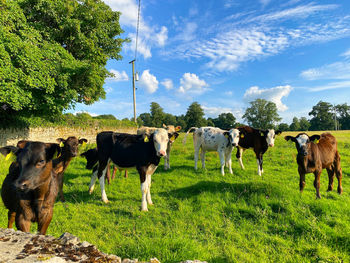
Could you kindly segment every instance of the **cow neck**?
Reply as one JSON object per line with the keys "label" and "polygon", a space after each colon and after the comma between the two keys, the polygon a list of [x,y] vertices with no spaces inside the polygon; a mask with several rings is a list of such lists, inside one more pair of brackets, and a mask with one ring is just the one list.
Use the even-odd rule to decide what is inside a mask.
{"label": "cow neck", "polygon": [[53,164],[55,172],[59,173],[64,171],[67,166],[68,166],[70,162],[73,158],[72,156],[69,156],[65,154],[62,154],[61,156],[54,160],[54,164]]}
{"label": "cow neck", "polygon": [[155,157],[151,159],[150,162],[152,164],[158,165],[160,161],[160,158],[162,158],[158,156],[156,151],[154,147],[154,144],[153,139],[151,140],[148,142],[147,141],[148,146],[150,149],[152,153],[152,154],[150,155]]}
{"label": "cow neck", "polygon": [[[45,181],[41,184],[34,190],[35,192],[35,196],[38,201],[38,203],[42,203],[45,199],[46,196],[49,191],[49,189],[54,178],[54,174],[52,171],[52,161],[50,161],[46,166],[44,173],[49,173],[51,174],[47,175]],[[39,205],[40,207],[42,206],[40,205]]]}

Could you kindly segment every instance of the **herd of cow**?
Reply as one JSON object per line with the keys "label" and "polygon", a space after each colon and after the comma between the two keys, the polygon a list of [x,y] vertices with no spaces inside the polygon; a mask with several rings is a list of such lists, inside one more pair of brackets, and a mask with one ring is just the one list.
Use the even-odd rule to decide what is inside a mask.
{"label": "herd of cow", "polygon": [[[9,171],[2,185],[1,194],[5,206],[8,210],[8,228],[12,228],[14,221],[18,230],[29,232],[31,223],[37,221],[39,234],[45,234],[53,216],[53,206],[59,192],[61,202],[65,200],[62,192],[64,172],[72,159],[78,154],[78,146],[88,141],[84,139],[78,139],[74,136],[66,139],[59,138],[56,143],[48,143],[22,140],[18,142],[16,146],[7,146],[0,148],[0,152],[8,159],[13,156]],[[106,204],[108,200],[105,190],[105,178],[109,178],[110,163],[120,169],[136,168],[140,176],[142,197],[141,206],[141,211],[147,211],[147,204],[152,205],[150,188],[152,175],[158,167],[161,157],[164,157],[164,170],[170,169],[170,156],[171,146],[178,136],[182,127],[166,126],[162,128],[140,127],[136,134],[119,133],[108,131],[97,134],[96,141],[97,147],[80,154],[87,159],[86,168],[93,170],[89,189],[91,195],[98,177],[101,188],[102,199]],[[213,127],[190,128],[186,133],[183,143],[185,144],[189,132],[193,131],[195,169],[197,169],[198,154],[201,148],[201,155],[202,167],[205,168],[205,151],[217,151],[220,157],[221,169],[221,174],[224,175],[224,167],[227,166],[232,175],[231,156],[233,148],[237,148],[237,157],[242,169],[244,169],[242,158],[243,151],[251,148],[255,153],[258,166],[258,173],[261,177],[263,170],[263,155],[269,147],[273,147],[275,138],[281,131],[255,129],[248,126],[244,126],[235,129],[225,130]],[[305,188],[305,173],[314,173],[315,177],[314,184],[316,191],[316,197],[320,199],[320,176],[323,169],[327,169],[329,180],[328,191],[333,190],[333,180],[335,174],[338,180],[338,194],[342,193],[341,179],[342,173],[336,139],[329,132],[309,137],[306,133],[300,133],[296,137],[286,136],[285,141],[294,141],[298,152],[297,156],[298,170],[300,177],[300,192]]]}

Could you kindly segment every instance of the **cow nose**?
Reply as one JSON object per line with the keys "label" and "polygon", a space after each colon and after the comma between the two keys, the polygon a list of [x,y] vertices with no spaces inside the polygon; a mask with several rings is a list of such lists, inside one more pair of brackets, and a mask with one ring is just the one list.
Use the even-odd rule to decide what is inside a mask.
{"label": "cow nose", "polygon": [[234,147],[237,146],[237,143],[232,143],[232,147],[233,145]]}
{"label": "cow nose", "polygon": [[159,155],[162,157],[166,156],[166,155],[165,151],[161,150],[160,152],[159,150]]}
{"label": "cow nose", "polygon": [[303,155],[306,156],[308,154],[305,150],[305,152],[303,152]]}
{"label": "cow nose", "polygon": [[274,147],[274,144],[269,144],[270,147]]}
{"label": "cow nose", "polygon": [[23,181],[25,182],[18,182],[16,185],[17,188],[21,190],[26,190],[28,187],[27,182]]}

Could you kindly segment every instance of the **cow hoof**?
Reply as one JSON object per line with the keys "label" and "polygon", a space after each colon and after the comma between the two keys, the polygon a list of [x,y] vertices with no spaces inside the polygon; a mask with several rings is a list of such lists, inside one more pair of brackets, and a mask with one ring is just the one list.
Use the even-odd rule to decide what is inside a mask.
{"label": "cow hoof", "polygon": [[109,202],[109,200],[107,199],[105,200],[101,200],[106,204],[110,203]]}
{"label": "cow hoof", "polygon": [[87,192],[91,195],[93,191],[93,190],[88,189],[90,190]]}
{"label": "cow hoof", "polygon": [[148,212],[148,208],[142,208],[141,211]]}
{"label": "cow hoof", "polygon": [[342,194],[343,189],[342,188],[338,188],[337,192],[338,190],[338,194]]}

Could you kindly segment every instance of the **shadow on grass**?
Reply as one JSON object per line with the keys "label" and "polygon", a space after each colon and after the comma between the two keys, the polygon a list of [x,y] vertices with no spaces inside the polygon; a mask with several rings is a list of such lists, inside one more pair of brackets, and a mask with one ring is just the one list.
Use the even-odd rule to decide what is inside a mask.
{"label": "shadow on grass", "polygon": [[239,197],[246,199],[250,199],[251,195],[257,195],[255,194],[268,196],[272,195],[277,196],[284,196],[280,189],[270,184],[263,182],[236,183],[204,181],[199,182],[190,186],[173,190],[172,191],[164,192],[159,193],[159,195],[167,196],[171,196],[180,199],[185,199],[193,197],[202,194],[203,192],[218,193],[222,193],[229,192],[235,194]]}

